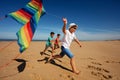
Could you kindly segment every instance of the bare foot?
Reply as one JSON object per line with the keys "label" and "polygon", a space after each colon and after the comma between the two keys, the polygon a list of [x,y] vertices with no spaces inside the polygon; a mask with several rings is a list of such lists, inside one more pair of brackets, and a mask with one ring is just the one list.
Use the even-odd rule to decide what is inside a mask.
{"label": "bare foot", "polygon": [[49,61],[53,59],[53,56],[50,56],[48,60],[48,62],[51,62]]}
{"label": "bare foot", "polygon": [[80,74],[80,71],[75,71],[72,73],[74,73],[78,75]]}

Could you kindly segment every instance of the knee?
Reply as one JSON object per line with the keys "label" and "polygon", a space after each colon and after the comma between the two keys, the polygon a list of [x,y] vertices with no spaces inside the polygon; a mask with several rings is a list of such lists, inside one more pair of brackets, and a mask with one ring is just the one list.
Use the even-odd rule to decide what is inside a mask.
{"label": "knee", "polygon": [[74,56],[70,58],[71,61],[75,60],[74,59]]}

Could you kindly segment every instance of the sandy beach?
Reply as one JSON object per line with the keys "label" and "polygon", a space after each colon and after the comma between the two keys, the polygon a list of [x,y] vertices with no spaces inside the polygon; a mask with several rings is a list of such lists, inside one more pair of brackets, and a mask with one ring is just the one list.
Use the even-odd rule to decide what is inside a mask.
{"label": "sandy beach", "polygon": [[[77,68],[82,72],[78,75],[77,75],[71,72],[71,67],[69,63],[69,58],[66,56],[60,59],[55,59],[51,62],[50,63],[46,63],[46,62],[49,57],[51,53],[51,49],[49,48],[45,55],[43,55],[41,56],[40,52],[43,51],[43,50],[45,46],[45,41],[32,41],[28,49],[21,54],[19,52],[19,47],[16,41],[0,41],[0,80],[120,80],[120,41],[116,41],[81,41],[82,46],[81,48],[76,44],[78,43],[73,42],[71,46],[71,50],[74,54],[75,56]],[[57,49],[54,54],[58,54],[60,53],[60,49]]]}

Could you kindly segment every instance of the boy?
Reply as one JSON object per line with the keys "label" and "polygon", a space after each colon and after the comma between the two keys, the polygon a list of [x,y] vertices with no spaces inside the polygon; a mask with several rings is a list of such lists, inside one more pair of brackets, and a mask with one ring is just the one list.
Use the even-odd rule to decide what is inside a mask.
{"label": "boy", "polygon": [[55,33],[53,32],[51,32],[49,37],[48,38],[46,42],[46,44],[45,48],[43,52],[41,52],[41,54],[42,56],[49,47],[52,49],[52,57],[53,55],[53,51],[54,49],[52,43],[54,41],[53,38]]}
{"label": "boy", "polygon": [[70,50],[69,48],[71,44],[72,40],[75,40],[80,47],[81,47],[81,45],[74,32],[75,32],[78,26],[74,23],[71,23],[69,26],[69,30],[66,30],[67,20],[66,18],[63,18],[63,22],[64,24],[62,28],[62,30],[64,34],[63,41],[62,39],[61,53],[57,55],[55,55],[52,57],[50,57],[48,61],[50,61],[52,59],[57,58],[61,58],[65,55],[67,55],[70,59],[70,64],[72,68],[73,72],[73,73],[78,74],[79,74],[79,72],[76,67],[75,63],[75,59],[73,54]]}
{"label": "boy", "polygon": [[60,34],[57,34],[57,38],[55,39],[54,46],[54,50],[61,47],[59,45],[60,39],[59,41],[60,37]]}

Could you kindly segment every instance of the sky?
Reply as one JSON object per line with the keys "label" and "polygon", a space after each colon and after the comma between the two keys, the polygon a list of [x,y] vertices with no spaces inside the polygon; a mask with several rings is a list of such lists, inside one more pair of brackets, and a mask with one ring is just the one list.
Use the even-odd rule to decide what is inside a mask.
{"label": "sky", "polygon": [[[43,5],[46,11],[46,14],[41,17],[37,27],[37,29],[34,35],[33,39],[42,40],[46,40],[48,37],[50,32],[55,32],[55,34],[54,39],[56,36],[56,34],[60,33],[62,39],[63,35],[61,28],[62,30],[63,24],[62,19],[63,17],[67,18],[68,22],[67,27],[68,28],[70,23],[76,23],[78,26],[78,28],[75,33],[79,40],[113,40],[120,39],[120,0],[43,0]],[[5,15],[18,10],[21,8],[22,8],[31,0],[11,0],[13,1],[7,0],[1,0],[0,5],[0,39],[17,39],[16,32],[24,25],[22,25],[18,23],[10,17],[4,18]]]}

